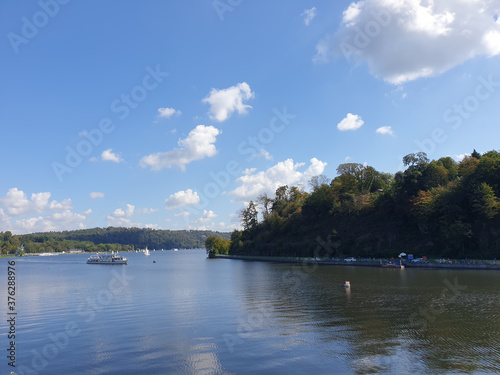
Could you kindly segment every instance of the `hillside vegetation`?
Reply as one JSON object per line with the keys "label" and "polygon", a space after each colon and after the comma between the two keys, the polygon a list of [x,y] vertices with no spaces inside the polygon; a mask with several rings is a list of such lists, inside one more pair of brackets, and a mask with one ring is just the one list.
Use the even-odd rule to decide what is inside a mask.
{"label": "hillside vegetation", "polygon": [[3,254],[13,254],[22,243],[24,247],[24,251],[28,253],[57,252],[67,251],[71,249],[78,249],[89,252],[102,251],[128,251],[148,247],[152,249],[193,248],[203,248],[205,240],[210,236],[215,235],[224,238],[229,238],[229,234],[219,232],[191,230],[159,230],[136,228],[109,227],[107,228],[94,228],[90,229],[58,232],[50,232],[20,235],[14,235],[10,232],[0,232],[0,248]]}
{"label": "hillside vegetation", "polygon": [[419,256],[490,259],[500,257],[500,153],[493,150],[482,155],[475,151],[458,163],[448,156],[430,162],[425,153],[409,154],[402,159],[406,169],[393,175],[376,171],[373,167],[352,163],[342,164],[337,168],[338,176],[331,181],[323,176],[315,176],[310,183],[312,188],[310,194],[297,186],[280,186],[273,198],[263,195],[241,212],[243,230],[232,232],[229,254],[305,257],[321,256],[338,257],[348,256],[371,257],[393,257],[402,251]]}

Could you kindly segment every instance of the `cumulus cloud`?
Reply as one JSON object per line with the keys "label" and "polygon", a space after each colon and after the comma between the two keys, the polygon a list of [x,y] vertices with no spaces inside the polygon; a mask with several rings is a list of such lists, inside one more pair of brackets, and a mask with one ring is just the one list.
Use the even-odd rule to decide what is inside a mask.
{"label": "cumulus cloud", "polygon": [[366,63],[374,75],[392,84],[399,84],[420,78],[438,75],[470,59],[480,55],[490,57],[500,55],[500,25],[497,21],[500,10],[500,3],[495,0],[429,0],[425,1],[407,0],[366,0],[351,3],[343,14],[342,24],[334,36],[328,35],[318,42],[314,62],[326,62],[337,56],[343,56],[349,60],[359,64]]}
{"label": "cumulus cloud", "polygon": [[149,213],[151,212],[144,212],[144,210],[149,211],[149,209],[142,209],[136,210],[135,206],[127,203],[125,209],[119,208],[117,209],[106,218],[108,226],[119,227],[129,227],[150,228],[154,229],[159,226],[156,224],[144,224],[132,221],[131,218],[134,214]]}
{"label": "cumulus cloud", "polygon": [[73,212],[66,210],[66,211],[55,213],[45,217],[39,216],[16,220],[12,227],[14,232],[19,233],[30,233],[37,232],[56,231],[80,229],[84,229],[85,227],[84,221],[86,220],[86,215]]}
{"label": "cumulus cloud", "polygon": [[235,111],[241,114],[246,114],[248,109],[253,108],[249,105],[243,103],[246,101],[255,97],[255,93],[251,91],[250,87],[245,81],[229,88],[218,90],[214,88],[210,91],[209,95],[202,100],[202,102],[210,104],[209,116],[213,120],[220,122],[227,120]]}
{"label": "cumulus cloud", "polygon": [[66,199],[60,202],[55,200],[50,201],[51,192],[32,193],[29,200],[25,193],[17,188],[11,188],[4,197],[0,198],[0,227],[6,230],[11,230],[13,233],[20,234],[45,231],[56,231],[85,228],[85,223],[86,217],[93,212],[89,210],[82,213],[78,213],[72,212],[71,199]]}
{"label": "cumulus cloud", "polygon": [[347,131],[351,130],[353,131],[358,129],[365,123],[359,115],[355,115],[351,113],[348,113],[346,117],[337,125],[338,130],[343,131]]}
{"label": "cumulus cloud", "polygon": [[163,118],[169,118],[173,116],[174,115],[180,115],[181,113],[182,112],[173,108],[165,107],[167,108],[159,108],[158,110],[159,114],[158,117]]}
{"label": "cumulus cloud", "polygon": [[175,148],[174,150],[162,153],[157,153],[145,156],[141,159],[140,164],[143,167],[149,167],[153,170],[160,170],[164,168],[170,168],[177,165],[181,170],[185,171],[185,166],[191,162],[216,155],[217,152],[215,144],[217,135],[221,133],[218,129],[212,126],[198,125],[195,129],[191,130],[187,137],[178,141],[179,148]]}
{"label": "cumulus cloud", "polygon": [[10,228],[10,219],[8,215],[6,214],[4,210],[0,208],[0,227],[3,228]]}
{"label": "cumulus cloud", "polygon": [[28,214],[41,213],[48,210],[54,211],[57,210],[67,210],[71,209],[71,199],[67,199],[60,202],[54,201],[49,202],[52,193],[48,192],[32,193],[30,201],[27,197],[25,193],[17,188],[11,188],[3,198],[0,198],[0,205],[4,207],[8,215],[15,216],[19,216]]}
{"label": "cumulus cloud", "polygon": [[379,127],[376,131],[376,133],[384,135],[394,135],[394,133],[391,127],[392,126],[382,126],[384,127]]}
{"label": "cumulus cloud", "polygon": [[115,163],[119,163],[123,161],[123,159],[117,154],[112,152],[112,150],[111,148],[102,152],[101,156],[101,160],[104,161],[110,161]]}
{"label": "cumulus cloud", "polygon": [[272,160],[273,158],[273,157],[268,151],[263,148],[259,150],[261,151],[255,156],[260,157],[262,157],[266,159],[267,160]]}
{"label": "cumulus cloud", "polygon": [[241,185],[234,190],[230,194],[237,197],[239,200],[246,201],[255,200],[260,194],[265,193],[272,195],[279,186],[288,185],[288,186],[297,185],[307,185],[308,181],[314,176],[322,174],[327,164],[313,157],[310,161],[310,165],[303,173],[299,169],[305,165],[305,163],[296,163],[291,159],[280,162],[266,170],[258,172],[255,169],[243,171],[242,176],[235,180]]}
{"label": "cumulus cloud", "polygon": [[91,191],[90,196],[92,199],[104,198],[104,193],[100,192],[92,192]]}
{"label": "cumulus cloud", "polygon": [[465,154],[461,154],[455,155],[455,159],[457,159],[459,161],[463,160],[466,156],[467,157],[471,155],[468,153],[463,153]]}
{"label": "cumulus cloud", "polygon": [[138,209],[136,210],[137,214],[152,214],[157,212],[160,210],[153,208],[141,208],[143,209]]}
{"label": "cumulus cloud", "polygon": [[189,206],[197,204],[200,202],[200,198],[197,192],[195,192],[191,189],[188,189],[184,191],[179,191],[174,194],[170,195],[165,201],[165,208],[169,210],[178,208],[184,206]]}
{"label": "cumulus cloud", "polygon": [[192,221],[191,224],[199,226],[200,225],[205,225],[205,226],[211,222],[212,220],[218,216],[213,211],[209,210],[204,210],[202,216]]}
{"label": "cumulus cloud", "polygon": [[309,26],[310,23],[314,18],[317,14],[317,10],[314,6],[313,8],[304,10],[301,14],[304,18],[304,22],[306,26]]}

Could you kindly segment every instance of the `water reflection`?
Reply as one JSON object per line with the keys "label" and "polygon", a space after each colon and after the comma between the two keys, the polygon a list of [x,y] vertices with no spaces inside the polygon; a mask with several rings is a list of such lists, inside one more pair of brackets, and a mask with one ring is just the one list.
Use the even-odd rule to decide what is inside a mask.
{"label": "water reflection", "polygon": [[[44,346],[52,342],[48,334],[63,332],[66,323],[73,320],[80,330],[44,369],[43,373],[119,374],[155,373],[184,374],[234,374],[271,373],[276,374],[333,373],[337,374],[472,373],[500,372],[500,272],[401,270],[355,267],[302,267],[297,265],[205,259],[203,251],[153,254],[157,263],[139,254],[130,254],[126,273],[132,279],[128,286],[114,293],[112,299],[98,305],[93,320],[82,306],[90,308],[89,299],[95,302],[108,288],[114,268],[87,266],[83,255],[51,260],[19,260],[19,306],[23,308],[20,321],[19,364],[30,365],[34,350],[41,352]],[[6,279],[6,267],[1,267],[0,277]],[[352,283],[350,288],[343,287],[347,279]],[[6,300],[5,290],[1,290],[0,297]],[[0,327],[5,331],[6,323],[0,321]]]}
{"label": "water reflection", "polygon": [[[312,345],[316,339],[328,344],[322,351],[333,359],[343,356],[355,373],[389,373],[430,372],[464,371],[469,372],[500,371],[500,315],[499,277],[476,272],[451,271],[401,270],[349,267],[320,267],[300,278],[300,288],[294,288],[284,276],[293,271],[290,265],[268,264],[247,278],[246,316],[250,316],[264,304],[269,306],[270,324],[255,325],[255,330],[262,328],[268,329],[279,321],[281,328],[274,328],[277,334],[304,337],[310,337]],[[345,289],[343,280],[351,280],[351,287]]]}

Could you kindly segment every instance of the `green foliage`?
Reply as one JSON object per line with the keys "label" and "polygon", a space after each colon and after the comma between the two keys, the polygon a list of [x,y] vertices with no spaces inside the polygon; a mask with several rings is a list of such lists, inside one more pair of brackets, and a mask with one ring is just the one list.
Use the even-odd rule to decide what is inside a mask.
{"label": "green foliage", "polygon": [[216,254],[228,254],[229,252],[231,242],[230,240],[215,236],[209,236],[205,242],[205,247],[209,258],[213,258]]}
{"label": "green foliage", "polygon": [[10,232],[0,233],[0,247],[2,254],[14,254],[19,246],[23,243],[25,253],[60,252],[67,252],[74,249],[90,252],[130,251],[147,247],[155,249],[186,248],[204,248],[205,240],[212,235],[216,235],[220,237],[229,238],[229,233],[222,233],[210,231],[197,231],[185,230],[177,231],[134,228],[120,228],[110,227],[108,228],[95,228],[83,230],[40,233],[21,235],[14,235]]}
{"label": "green foliage", "polygon": [[248,206],[248,207],[242,210],[240,216],[242,225],[245,230],[249,230],[255,228],[257,225],[258,221],[258,217],[257,205],[252,201],[251,200]]}
{"label": "green foliage", "polygon": [[[376,171],[373,167],[352,163],[341,164],[337,169],[338,176],[329,183],[327,177],[319,176],[310,180],[311,192],[307,193],[296,187],[281,186],[276,191],[274,200],[264,195],[258,201],[264,213],[262,222],[248,221],[243,231],[235,231],[231,236],[230,254],[281,256],[318,256],[314,254],[361,256],[366,257],[393,256],[403,250],[408,253],[439,257],[472,258],[499,258],[500,249],[500,152],[491,151],[481,155],[475,152],[458,163],[448,156],[430,161],[425,153],[408,154],[402,159],[406,169],[393,175]],[[335,232],[335,248],[329,250],[317,245],[331,241]],[[256,208],[252,201],[252,214],[247,217],[256,217]]]}

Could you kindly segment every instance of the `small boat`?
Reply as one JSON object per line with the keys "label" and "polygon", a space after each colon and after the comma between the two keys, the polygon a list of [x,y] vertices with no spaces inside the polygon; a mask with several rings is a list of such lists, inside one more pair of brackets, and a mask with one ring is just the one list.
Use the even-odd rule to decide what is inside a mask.
{"label": "small boat", "polygon": [[88,264],[112,264],[110,265],[119,264],[128,264],[128,259],[122,256],[118,255],[118,253],[112,252],[110,253],[112,254],[101,254],[97,253],[96,255],[92,255],[88,258],[87,263]]}
{"label": "small boat", "polygon": [[147,247],[146,248],[144,251],[144,254],[145,256],[149,256],[150,254],[150,253]]}
{"label": "small boat", "polygon": [[345,281],[344,287],[349,288],[350,288],[350,281]]}
{"label": "small boat", "polygon": [[178,250],[177,248],[175,248],[171,250],[175,251],[179,251]]}

